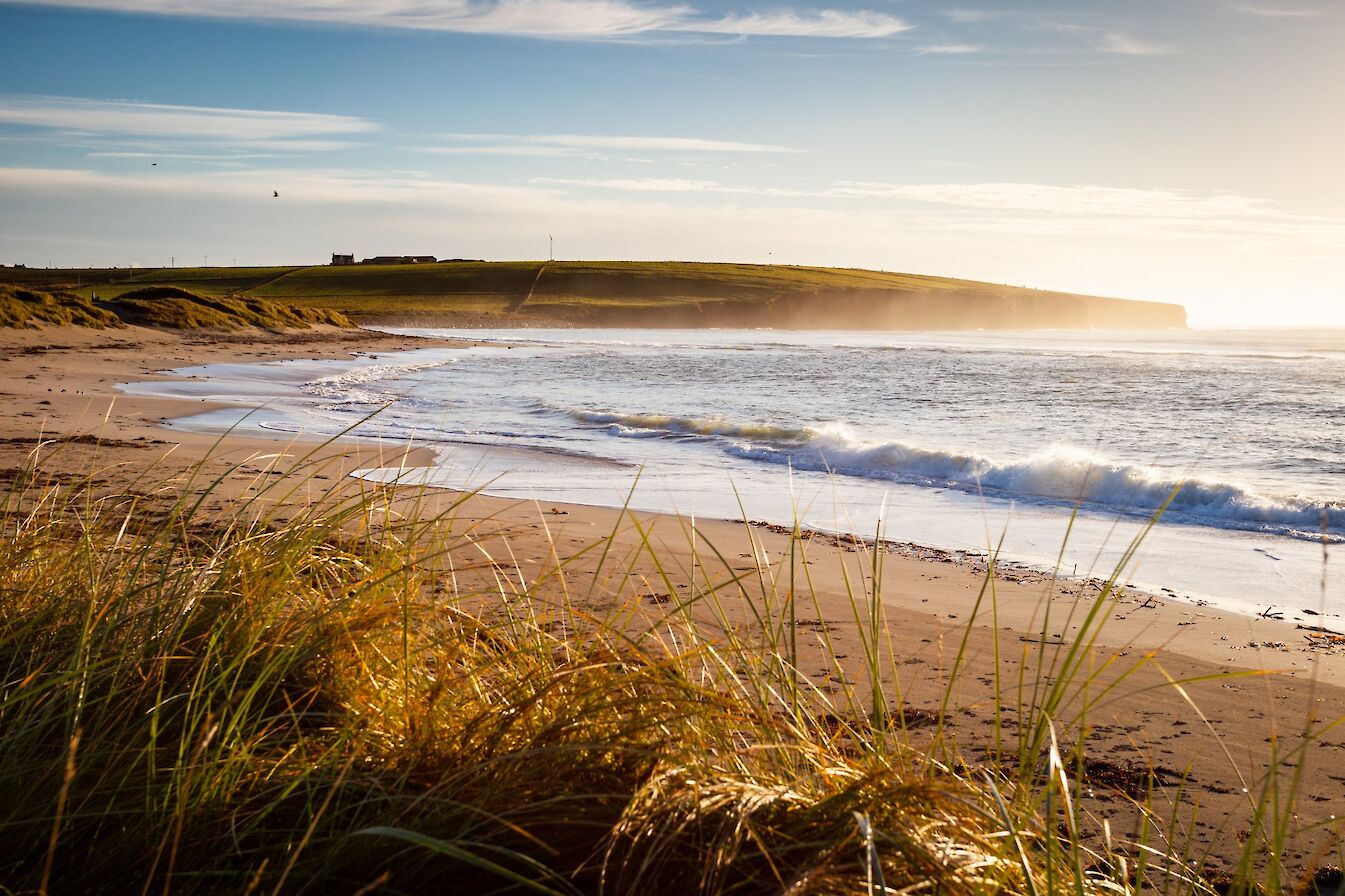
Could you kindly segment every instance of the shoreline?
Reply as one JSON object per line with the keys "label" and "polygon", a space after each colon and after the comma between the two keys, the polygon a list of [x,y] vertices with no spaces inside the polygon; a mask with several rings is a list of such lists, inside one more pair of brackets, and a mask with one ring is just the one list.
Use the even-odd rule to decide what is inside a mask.
{"label": "shoreline", "polygon": [[[3,415],[10,438],[0,440],[0,468],[17,468],[41,435],[59,439],[95,432],[104,444],[58,441],[43,453],[44,470],[71,475],[93,467],[115,487],[149,464],[172,474],[199,463],[228,476],[211,506],[220,511],[232,497],[258,491],[257,482],[286,472],[286,459],[317,451],[322,487],[370,488],[347,474],[361,467],[424,463],[432,448],[205,436],[161,426],[163,420],[210,408],[206,401],[131,397],[114,393],[115,383],[158,378],[163,369],[198,364],[347,356],[353,353],[471,344],[359,331],[322,330],[296,334],[174,334],[136,328],[103,331],[48,328],[0,331]],[[1146,661],[1134,687],[1157,687],[1164,674],[1189,680],[1227,672],[1245,676],[1191,685],[1192,695],[1212,723],[1201,730],[1189,707],[1172,692],[1146,691],[1117,699],[1106,711],[1116,719],[1094,723],[1089,746],[1108,758],[1187,770],[1204,806],[1193,839],[1217,851],[1246,802],[1224,755],[1211,738],[1216,731],[1250,781],[1262,764],[1267,736],[1286,739],[1312,715],[1321,720],[1345,716],[1345,646],[1312,648],[1301,625],[1123,591],[1107,609],[1109,620],[1095,647],[1100,659]],[[957,670],[953,686],[966,708],[963,736],[969,748],[985,740],[994,724],[987,684],[1001,646],[1023,666],[1049,659],[1050,647],[1070,644],[1070,607],[1091,606],[1098,585],[1004,568],[995,580],[997,628],[983,617],[968,627],[985,574],[952,552],[914,545],[906,551],[885,547],[880,559],[884,605],[894,617],[888,649],[915,662],[899,689],[906,704],[926,709],[948,683],[946,659],[965,634],[972,649],[970,663]],[[697,560],[682,519],[661,514],[474,495],[456,511],[478,532],[483,551],[502,547],[519,576],[544,575],[553,545],[577,547],[609,532],[624,551],[652,538],[695,574]],[[869,543],[852,535],[817,533],[804,541],[818,623],[833,627],[837,643],[857,654],[846,589],[867,580]],[[791,533],[773,524],[697,519],[694,537],[717,547],[730,570],[736,557],[783,563],[794,545]],[[1306,788],[1317,798],[1300,808],[1305,820],[1345,816],[1345,777],[1333,770],[1345,759],[1345,737],[1337,731],[1323,738],[1316,769],[1305,772]],[[644,565],[632,571],[655,610],[666,589],[658,572]],[[433,508],[459,499],[456,492],[412,487],[417,500]],[[1106,794],[1097,796],[1099,814],[1120,818],[1128,811]],[[1057,603],[1066,622],[1045,627],[1041,618]],[[751,618],[745,606],[734,606],[729,621],[746,626]],[[581,579],[588,569],[582,562],[569,574]],[[1303,844],[1304,862],[1314,846]]]}
{"label": "shoreline", "polygon": [[[614,507],[626,504],[643,511],[718,520],[757,515],[780,525],[794,522],[832,534],[854,533],[867,538],[881,525],[883,539],[917,556],[948,550],[983,568],[985,556],[995,552],[999,566],[1078,582],[1111,576],[1128,540],[1151,525],[1151,514],[1096,499],[1075,502],[951,483],[907,483],[878,475],[834,478],[808,463],[790,471],[789,495],[797,478],[801,495],[787,502],[775,499],[786,488],[780,466],[742,464],[721,476],[713,460],[698,466],[720,480],[684,490],[661,457],[624,450],[634,443],[585,443],[579,453],[533,444],[515,445],[475,432],[532,426],[489,407],[468,411],[461,421],[438,426],[430,419],[422,443],[439,454],[442,462],[422,471],[366,471],[369,480],[461,490],[486,482],[484,492],[502,497]],[[1171,508],[1124,572],[1122,583],[1137,592],[1248,616],[1278,615],[1296,623],[1334,626],[1332,633],[1345,631],[1345,593],[1332,581],[1325,601],[1320,600],[1321,539],[1185,515]],[[299,382],[364,382],[363,369],[382,370],[387,357],[393,370],[460,369],[476,384],[510,347],[541,354],[568,346],[545,339],[519,343],[498,332],[417,333],[391,331],[391,335],[457,339],[488,354],[466,358],[460,368],[447,359],[451,354],[421,342],[394,357],[375,355],[328,368],[218,370],[200,379],[192,370],[158,390],[163,397],[245,395],[216,416],[174,421],[198,432],[220,432],[241,422],[238,417],[275,396],[274,419],[240,425],[258,437],[279,438],[329,426]],[[394,414],[391,425],[367,419],[355,439],[400,439],[399,432],[421,429],[419,421]],[[877,510],[879,493],[891,489],[892,516]],[[642,468],[638,493],[618,471]],[[722,499],[742,487],[747,507]],[[1001,543],[994,546],[984,528],[1003,529]],[[1217,481],[1194,480],[1191,489],[1222,487]],[[146,389],[131,387],[133,394],[150,395],[157,390]],[[1325,549],[1335,556],[1343,546],[1332,542]],[[583,467],[591,463],[600,475],[594,479]],[[339,401],[345,393],[317,391]],[[1276,595],[1265,603],[1251,594]],[[549,440],[558,434],[541,423]],[[686,468],[688,458],[669,457]],[[358,384],[351,400],[361,401]],[[1186,557],[1201,558],[1193,567]]]}
{"label": "shoreline", "polygon": [[[72,384],[36,401],[44,412],[18,411],[18,417],[36,417],[84,432],[90,431],[86,421],[95,421],[114,439],[177,440],[179,457],[199,460],[218,447],[234,453],[241,447],[270,454],[278,446],[328,449],[350,476],[359,468],[411,469],[430,467],[448,443],[400,444],[362,436],[319,437],[276,432],[274,436],[197,433],[168,425],[173,420],[213,410],[246,407],[248,402],[222,403],[205,399],[128,395],[115,390],[124,382],[171,381],[167,368],[236,362],[255,363],[274,361],[346,359],[359,355],[433,348],[466,348],[476,344],[470,339],[445,339],[361,329],[353,331],[325,328],[279,334],[179,334],[139,327],[104,331],[49,327],[35,330],[0,330],[0,347],[19,349],[10,364],[49,353],[98,348],[113,353],[135,349],[140,352],[138,372],[108,374],[103,363],[88,364],[88,369],[62,368],[63,380]],[[1298,618],[1291,622],[1209,605],[1203,599],[1178,597],[1169,589],[1144,589],[1118,581],[1115,586],[1124,596],[1188,614],[1197,609],[1261,623],[1282,639],[1312,620]],[[953,565],[978,578],[985,573],[989,556],[984,550],[951,548],[886,537],[878,540],[886,550],[913,562]],[[1025,562],[998,560],[995,566],[1013,579],[1039,584],[1049,582],[1075,589],[1098,588],[1104,579],[1098,575],[1075,576]],[[510,504],[550,504],[570,510],[615,514],[619,509],[607,505],[490,495],[488,488],[474,494],[475,499]],[[803,529],[805,536],[827,539],[838,545],[875,544],[873,536],[825,528]],[[783,536],[788,528],[774,521],[699,517],[696,525],[747,525]],[[400,487],[457,495],[463,490],[441,485],[400,483]],[[640,509],[640,516],[675,519],[678,514]],[[0,396],[36,397],[36,389],[10,393],[0,390]],[[531,453],[529,449],[476,446],[490,451]],[[366,478],[368,484],[391,484]],[[398,463],[381,464],[390,457]]]}

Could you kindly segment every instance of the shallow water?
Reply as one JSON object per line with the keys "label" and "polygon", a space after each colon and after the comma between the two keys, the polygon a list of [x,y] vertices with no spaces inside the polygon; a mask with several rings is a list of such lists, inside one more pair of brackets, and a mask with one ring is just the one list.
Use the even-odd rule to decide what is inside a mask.
{"label": "shallow water", "polygon": [[[849,332],[567,330],[397,331],[473,339],[483,344],[468,350],[433,349],[346,361],[217,365],[180,371],[183,382],[136,384],[132,391],[192,395],[266,406],[241,422],[243,430],[332,435],[354,426],[357,435],[440,445],[441,464],[418,477],[437,483],[556,501],[632,505],[704,516],[764,518],[869,533],[881,526],[888,537],[961,550],[997,545],[1011,558],[1048,566],[1057,561],[1073,511],[1079,510],[1063,552],[1064,572],[1106,574],[1155,509],[1168,504],[1163,523],[1146,540],[1126,580],[1254,612],[1269,606],[1345,611],[1345,580],[1323,562],[1345,543],[1345,331],[1279,332],[861,334]],[[178,424],[208,430],[237,424],[242,413],[230,411],[191,418]]]}

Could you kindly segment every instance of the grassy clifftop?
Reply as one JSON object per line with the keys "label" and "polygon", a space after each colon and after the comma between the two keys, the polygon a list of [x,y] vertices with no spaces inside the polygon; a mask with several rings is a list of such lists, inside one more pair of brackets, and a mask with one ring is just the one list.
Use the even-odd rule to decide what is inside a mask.
{"label": "grassy clifftop", "polygon": [[[96,288],[100,295],[111,296],[152,285],[172,285],[204,295],[264,299],[307,308],[337,311],[366,322],[674,326],[761,326],[791,328],[919,329],[994,328],[1156,328],[1185,326],[1185,311],[1179,305],[1111,299],[948,278],[855,269],[676,262],[450,262],[437,264],[339,267],[214,268],[71,272],[64,287]],[[49,284],[61,272],[32,270],[14,272]]]}

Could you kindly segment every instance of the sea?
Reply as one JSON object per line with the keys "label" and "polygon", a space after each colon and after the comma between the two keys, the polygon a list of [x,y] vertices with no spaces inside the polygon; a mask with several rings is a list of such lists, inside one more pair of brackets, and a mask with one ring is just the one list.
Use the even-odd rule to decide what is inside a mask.
{"label": "sea", "polygon": [[359,471],[368,479],[408,481],[552,503],[567,502],[678,513],[688,517],[763,520],[997,557],[1070,576],[1118,578],[1141,588],[1249,614],[1345,614],[1345,330],[1098,332],[907,332],[579,329],[394,329],[401,334],[466,340],[470,347],[363,354],[352,359],[220,364],[174,370],[169,380],[124,385],[129,393],[192,398],[228,405],[171,422],[181,429],[284,437],[350,437],[429,446],[438,458],[429,469]]}

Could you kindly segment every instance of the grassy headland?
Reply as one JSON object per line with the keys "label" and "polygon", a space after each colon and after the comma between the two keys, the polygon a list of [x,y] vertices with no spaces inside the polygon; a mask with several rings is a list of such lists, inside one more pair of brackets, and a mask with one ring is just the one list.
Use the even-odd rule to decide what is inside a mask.
{"label": "grassy headland", "polygon": [[1185,311],[1178,305],[1111,299],[938,277],[849,269],[784,266],[667,262],[446,262],[437,264],[328,266],[273,268],[185,268],[62,272],[44,269],[0,269],[0,278],[35,286],[97,293],[105,299],[148,286],[175,286],[200,295],[269,300],[294,306],[339,312],[361,322],[442,325],[724,326],[863,329],[1055,328],[1160,328],[1185,326]]}

